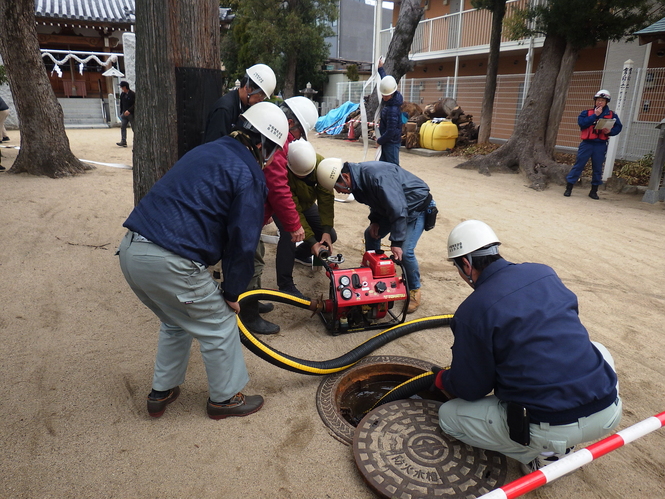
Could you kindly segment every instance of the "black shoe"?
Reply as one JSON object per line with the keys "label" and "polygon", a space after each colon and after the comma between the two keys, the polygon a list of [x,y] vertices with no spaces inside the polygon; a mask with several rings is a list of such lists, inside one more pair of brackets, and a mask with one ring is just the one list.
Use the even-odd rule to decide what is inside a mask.
{"label": "black shoe", "polygon": [[178,397],[180,393],[180,389],[177,385],[176,387],[168,391],[168,395],[164,397],[159,398],[155,398],[150,394],[147,399],[147,409],[150,416],[157,418],[162,416],[166,409],[167,405],[175,401]]}
{"label": "black shoe", "polygon": [[295,285],[291,286],[293,287],[283,288],[279,289],[280,292],[288,294],[304,300],[309,300],[311,299],[305,296],[297,289]]}
{"label": "black shoe", "polygon": [[571,183],[567,183],[565,193],[564,191],[564,196],[569,197],[571,196],[572,190],[574,186],[575,185]]}
{"label": "black shoe", "polygon": [[127,143],[124,141],[120,141],[122,142],[118,142],[117,145],[123,147],[127,147]]}
{"label": "black shoe", "polygon": [[280,332],[280,326],[265,320],[259,315],[259,310],[258,301],[250,301],[247,303],[242,305],[239,317],[242,323],[249,332],[256,335],[257,334],[265,335],[276,334]]}
{"label": "black shoe", "polygon": [[306,266],[312,267],[313,260],[313,256],[311,254],[306,257],[307,258],[302,258],[298,256],[295,256],[295,262]]}
{"label": "black shoe", "polygon": [[3,142],[8,141],[10,141],[10,138],[5,136],[2,139]]}
{"label": "black shoe", "polygon": [[274,305],[273,303],[269,303],[259,302],[258,306],[258,310],[259,314],[269,313],[270,312],[274,310]]}
{"label": "black shoe", "polygon": [[589,197],[595,200],[599,200],[600,199],[597,193],[598,187],[599,186],[592,186],[592,187],[589,193]]}
{"label": "black shoe", "polygon": [[5,171],[6,169],[4,166],[0,165],[0,172]]}
{"label": "black shoe", "polygon": [[263,397],[259,395],[251,396],[246,396],[239,392],[226,403],[222,403],[212,402],[209,398],[207,404],[207,414],[211,419],[218,420],[230,417],[243,417],[254,413],[260,410],[264,403]]}

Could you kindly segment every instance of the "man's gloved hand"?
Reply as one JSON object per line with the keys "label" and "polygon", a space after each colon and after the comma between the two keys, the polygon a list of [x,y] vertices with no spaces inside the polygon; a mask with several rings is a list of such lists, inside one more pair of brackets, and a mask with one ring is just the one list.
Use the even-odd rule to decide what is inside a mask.
{"label": "man's gloved hand", "polygon": [[439,366],[435,365],[434,364],[431,368],[431,372],[433,372],[434,376],[433,380],[432,385],[430,388],[430,391],[434,391],[441,390],[440,388],[436,386],[436,381],[438,377],[440,372],[441,372],[448,369],[447,368],[443,368]]}
{"label": "man's gloved hand", "polygon": [[[441,392],[445,396],[447,400],[450,400],[457,397],[455,395],[447,391],[441,382],[440,377],[441,373],[450,369],[450,366],[442,367],[435,365],[431,366],[431,372],[434,373],[434,377],[430,391],[433,391],[434,393]],[[437,381],[439,381],[438,386]]]}

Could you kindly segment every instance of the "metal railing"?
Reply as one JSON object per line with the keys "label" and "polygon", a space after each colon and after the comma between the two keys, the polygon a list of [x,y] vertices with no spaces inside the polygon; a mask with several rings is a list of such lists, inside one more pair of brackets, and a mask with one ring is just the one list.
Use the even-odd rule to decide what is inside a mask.
{"label": "metal railing", "polygon": [[[489,46],[492,22],[492,12],[485,9],[470,9],[467,10],[421,21],[417,27],[411,47],[410,55],[425,54],[431,52],[456,51],[463,48],[484,47]],[[509,0],[506,4],[506,18],[510,17],[516,10],[542,3],[546,0]],[[381,31],[380,38],[382,53],[386,54],[394,31],[394,27]],[[504,34],[501,39],[503,44],[511,41]],[[512,40],[516,42],[521,40]]]}

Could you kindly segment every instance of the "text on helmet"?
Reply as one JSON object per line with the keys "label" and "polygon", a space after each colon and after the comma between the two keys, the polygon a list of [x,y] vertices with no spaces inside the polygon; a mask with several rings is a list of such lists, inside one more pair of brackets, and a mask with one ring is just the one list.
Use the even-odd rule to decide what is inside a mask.
{"label": "text on helmet", "polygon": [[255,72],[250,76],[255,82],[259,83],[263,83],[264,81],[264,80],[259,73]]}
{"label": "text on helmet", "polygon": [[282,138],[283,133],[274,126],[269,124],[267,128],[268,128],[268,132],[280,139]]}
{"label": "text on helmet", "polygon": [[462,242],[458,242],[448,246],[448,249],[449,253],[459,250],[460,250],[463,248],[463,244]]}

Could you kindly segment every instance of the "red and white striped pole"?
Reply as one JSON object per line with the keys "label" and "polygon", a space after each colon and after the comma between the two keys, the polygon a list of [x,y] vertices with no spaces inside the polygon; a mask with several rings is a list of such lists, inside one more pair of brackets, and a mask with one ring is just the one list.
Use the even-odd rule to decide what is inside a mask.
{"label": "red and white striped pole", "polygon": [[660,428],[665,425],[665,412],[662,412],[614,434],[587,447],[566,456],[544,467],[508,484],[483,495],[479,499],[511,499],[519,497],[564,475],[616,449]]}

